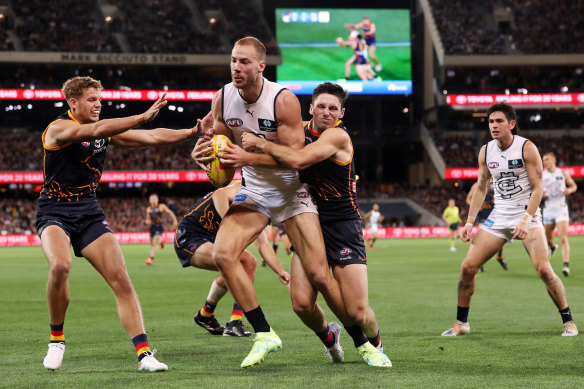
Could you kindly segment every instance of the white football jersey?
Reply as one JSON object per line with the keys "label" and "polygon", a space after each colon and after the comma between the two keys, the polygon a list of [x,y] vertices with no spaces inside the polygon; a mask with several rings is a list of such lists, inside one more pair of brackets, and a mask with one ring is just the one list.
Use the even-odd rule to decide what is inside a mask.
{"label": "white football jersey", "polygon": [[[236,144],[242,147],[241,135],[245,132],[252,132],[272,142],[279,143],[277,131],[278,125],[275,109],[275,103],[277,96],[286,88],[264,78],[261,94],[255,102],[246,102],[241,96],[238,89],[231,82],[222,88],[222,115],[227,126],[232,130]],[[287,190],[301,185],[296,170],[284,168],[271,168],[244,166],[241,171],[246,187],[261,190]]]}
{"label": "white football jersey", "polygon": [[543,188],[546,197],[545,208],[556,208],[563,207],[566,203],[566,197],[564,193],[566,186],[565,177],[563,171],[557,168],[552,172],[545,170],[543,173]]}
{"label": "white football jersey", "polygon": [[373,228],[373,226],[377,227],[378,225],[379,220],[380,216],[380,212],[379,211],[371,210],[371,213],[369,219],[370,224]]}
{"label": "white football jersey", "polygon": [[515,135],[512,143],[506,150],[501,150],[496,140],[489,141],[486,147],[486,164],[493,178],[494,195],[495,201],[494,209],[499,214],[513,214],[519,212],[524,212],[527,208],[531,194],[531,187],[529,182],[523,154],[523,149],[528,139]]}

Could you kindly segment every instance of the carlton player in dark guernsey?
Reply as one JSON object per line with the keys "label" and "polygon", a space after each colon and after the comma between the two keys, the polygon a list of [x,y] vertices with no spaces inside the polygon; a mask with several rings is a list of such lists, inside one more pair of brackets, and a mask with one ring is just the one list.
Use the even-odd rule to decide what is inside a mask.
{"label": "carlton player in dark guernsey", "polygon": [[124,258],[117,240],[111,232],[104,214],[98,205],[95,192],[101,177],[107,148],[110,143],[125,147],[141,147],[179,143],[195,137],[204,132],[205,127],[210,126],[209,115],[192,128],[183,130],[158,129],[150,130],[128,130],[153,120],[166,103],[164,94],[143,114],[121,118],[100,120],[102,83],[89,77],[75,77],[65,82],[62,89],[70,109],[47,126],[42,136],[44,151],[44,182],[39,199],[36,225],[44,253],[49,264],[47,295],[51,330],[49,348],[43,363],[46,369],[55,370],[61,366],[65,349],[64,323],[69,300],[68,276],[73,262],[70,247],[72,246],[76,256],[85,257],[104,278],[114,294],[121,322],[134,344],[138,357],[138,370],[154,371],[167,370],[167,366],[156,360],[150,350],[143,321],[140,303],[126,270]]}
{"label": "carlton player in dark guernsey", "polygon": [[[348,93],[339,85],[326,82],[314,89],[310,109],[313,119],[305,125],[305,148],[297,150],[267,141],[250,133],[243,135],[243,145],[248,150],[259,149],[275,158],[280,164],[300,170],[300,179],[309,185],[313,197],[317,203],[328,261],[341,288],[348,315],[355,319],[368,339],[367,347],[377,347],[378,366],[388,367],[392,364],[383,351],[375,315],[368,302],[368,287],[366,261],[366,253],[362,232],[363,224],[357,203],[352,141],[340,119],[344,116],[344,104]],[[327,323],[323,312],[316,302],[317,290],[310,285],[295,255],[292,262],[291,279],[291,293],[294,310],[305,324],[318,334],[326,347],[326,339],[320,336],[326,333]],[[333,361],[337,362],[338,350],[329,347],[328,351]]]}

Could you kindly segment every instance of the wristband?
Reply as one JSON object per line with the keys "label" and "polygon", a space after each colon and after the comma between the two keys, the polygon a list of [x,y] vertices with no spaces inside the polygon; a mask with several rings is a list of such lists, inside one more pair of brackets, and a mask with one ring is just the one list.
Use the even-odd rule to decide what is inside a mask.
{"label": "wristband", "polygon": [[469,216],[467,218],[467,224],[473,224],[476,218],[477,217]]}
{"label": "wristband", "polygon": [[465,229],[468,225],[469,226],[472,228],[473,227],[473,223],[468,222],[465,224]]}
{"label": "wristband", "polygon": [[524,221],[528,224],[532,222],[533,216],[526,212],[525,211],[524,217],[523,215],[522,221]]}

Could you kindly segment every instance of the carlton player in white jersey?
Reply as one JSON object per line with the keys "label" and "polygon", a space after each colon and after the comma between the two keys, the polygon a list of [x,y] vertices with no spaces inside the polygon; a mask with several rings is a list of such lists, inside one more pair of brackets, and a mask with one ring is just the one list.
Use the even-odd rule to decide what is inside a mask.
{"label": "carlton player in white jersey", "polygon": [[542,163],[536,146],[530,141],[517,135],[516,112],[509,104],[503,102],[492,105],[487,112],[490,132],[493,140],[481,148],[479,155],[479,174],[476,189],[472,197],[467,221],[461,233],[462,240],[468,243],[474,221],[482,205],[492,176],[495,193],[495,203],[494,208],[473,239],[466,256],[462,263],[458,292],[457,321],[441,336],[456,336],[471,333],[468,318],[471,298],[475,289],[477,272],[509,239],[522,240],[525,248],[538,275],[546,285],[547,291],[560,312],[564,325],[562,336],[576,336],[578,332],[567,303],[564,285],[552,269],[548,257],[545,236],[538,208],[543,195],[542,182]]}
{"label": "carlton player in white jersey", "polygon": [[379,224],[383,221],[384,217],[379,211],[379,205],[375,203],[370,211],[365,215],[364,219],[372,235],[369,241],[369,250],[373,250],[373,247],[378,235]]}
{"label": "carlton player in white jersey", "polygon": [[566,196],[573,193],[577,190],[577,185],[567,171],[556,168],[556,157],[553,152],[549,152],[543,155],[543,164],[546,170],[543,173],[543,186],[545,203],[543,210],[543,219],[547,241],[551,256],[556,250],[558,246],[554,242],[554,231],[557,226],[562,248],[563,266],[562,271],[565,276],[569,276],[570,270],[569,264],[570,258],[570,248],[568,240],[568,236],[569,214],[566,200]]}
{"label": "carlton player in white jersey", "polygon": [[[321,292],[330,308],[343,323],[348,333],[352,327],[364,337],[358,325],[348,319],[339,284],[329,273],[322,234],[315,205],[306,187],[301,184],[295,171],[281,167],[270,155],[249,153],[241,149],[241,134],[246,130],[283,145],[298,149],[304,147],[304,132],[299,101],[293,93],[263,78],[263,71],[266,65],[264,45],[256,38],[246,37],[236,42],[231,52],[231,69],[232,81],[216,94],[212,103],[212,112],[214,120],[213,133],[227,135],[235,144],[221,155],[221,160],[226,166],[243,167],[242,187],[222,222],[217,235],[213,252],[213,259],[225,280],[231,293],[241,306],[256,335],[252,350],[242,363],[240,367],[249,367],[262,362],[267,354],[280,348],[282,343],[279,337],[270,327],[257,300],[252,282],[246,274],[238,259],[245,248],[256,239],[270,221],[274,223],[283,221],[284,226],[311,284]],[[205,141],[199,140],[192,154],[193,160],[203,167],[213,158],[205,156],[210,148],[209,136]]]}

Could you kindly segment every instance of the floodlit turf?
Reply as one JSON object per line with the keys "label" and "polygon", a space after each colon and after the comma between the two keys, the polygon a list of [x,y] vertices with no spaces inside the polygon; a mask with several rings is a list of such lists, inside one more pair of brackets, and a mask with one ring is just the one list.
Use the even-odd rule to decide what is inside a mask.
{"label": "floodlit turf", "polygon": [[[341,365],[332,365],[315,335],[309,332],[292,312],[287,294],[271,270],[261,267],[257,269],[256,288],[266,316],[283,341],[283,349],[268,356],[263,364],[248,370],[241,369],[239,365],[251,347],[251,340],[213,336],[193,325],[192,316],[205,300],[214,272],[181,268],[171,246],[162,250],[152,267],[143,264],[149,252],[146,245],[123,245],[128,268],[141,300],[151,346],[158,349],[157,358],[169,365],[169,372],[151,374],[138,372],[133,348],[117,317],[113,296],[95,270],[82,259],[76,259],[70,276],[71,301],[65,327],[67,346],[63,367],[57,372],[45,371],[42,364],[48,341],[48,318],[45,297],[46,263],[39,248],[0,248],[0,296],[2,303],[0,324],[0,387],[18,388],[45,387],[65,388],[106,387],[198,387],[223,388],[306,387],[323,388],[424,387],[581,387],[584,364],[584,337],[564,338],[560,336],[562,327],[560,317],[532,268],[520,243],[508,244],[504,255],[511,268],[505,273],[494,260],[486,265],[486,272],[478,275],[478,285],[470,313],[471,335],[458,338],[443,338],[439,336],[455,319],[457,282],[460,262],[465,252],[464,243],[458,242],[458,252],[450,253],[445,239],[379,241],[374,251],[369,252],[370,299],[381,327],[384,346],[393,363],[390,369],[370,368],[363,363],[344,332],[341,339],[347,361]],[[584,267],[582,263],[584,239],[572,237],[572,275],[564,280],[575,319],[584,329]],[[230,313],[231,298],[227,295],[216,310],[219,320],[225,323]],[[552,263],[558,273],[561,265],[561,253],[557,253]],[[281,252],[280,259],[288,269],[289,260]]]}

